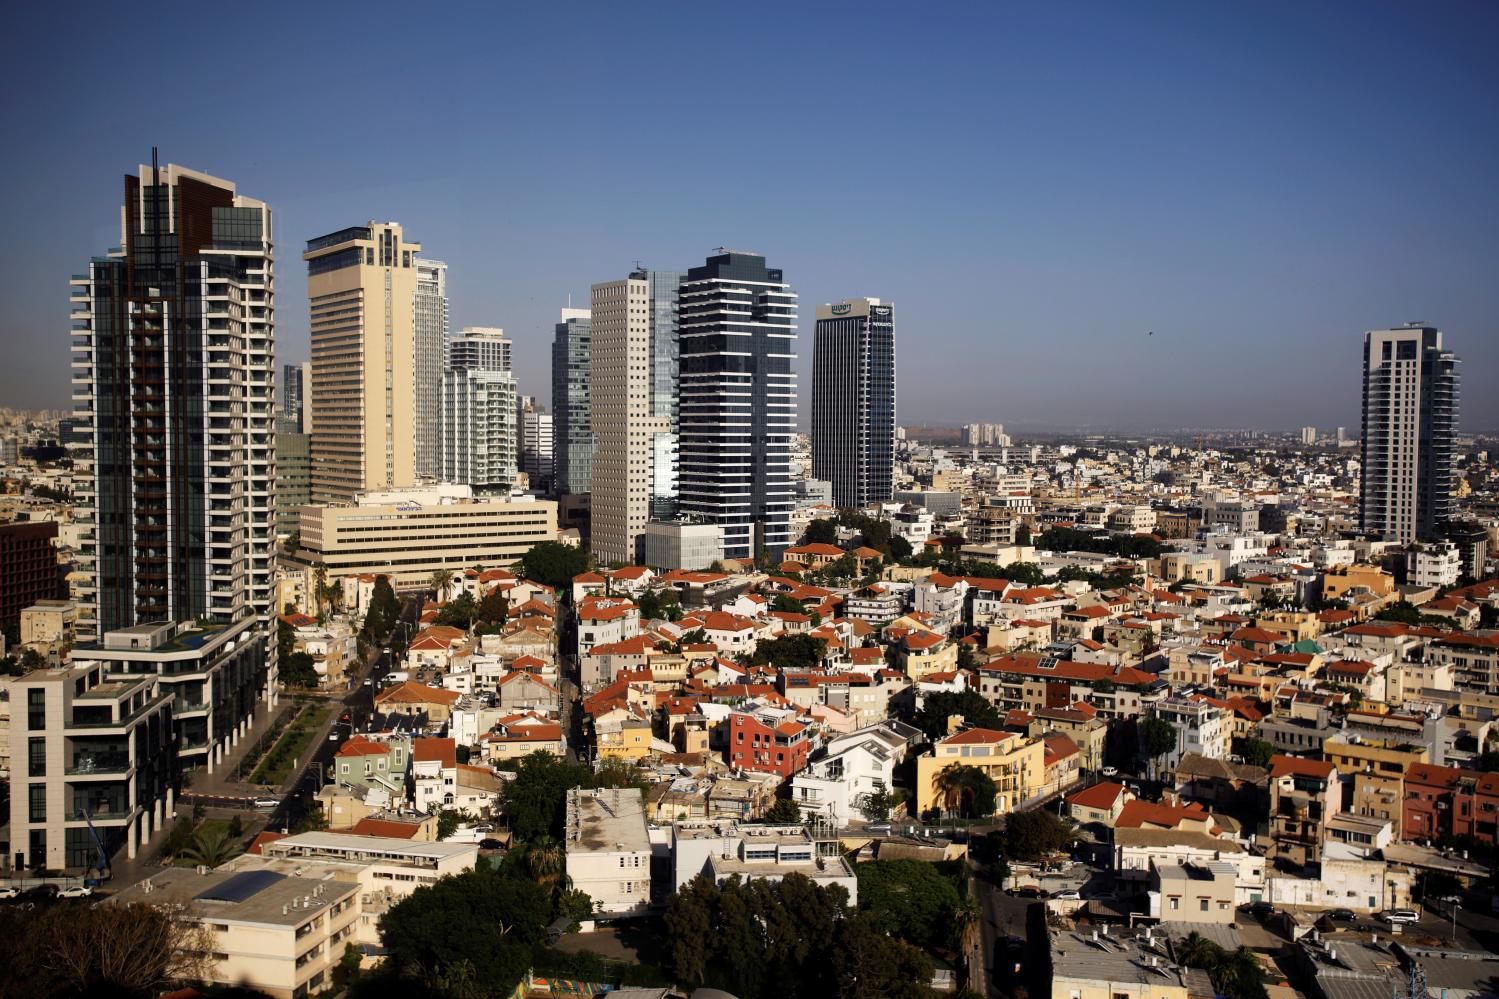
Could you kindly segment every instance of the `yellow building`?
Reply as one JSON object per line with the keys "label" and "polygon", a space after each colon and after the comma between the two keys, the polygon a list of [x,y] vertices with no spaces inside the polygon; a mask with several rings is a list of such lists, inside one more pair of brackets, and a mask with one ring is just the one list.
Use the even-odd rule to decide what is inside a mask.
{"label": "yellow building", "polygon": [[1395,584],[1392,574],[1377,566],[1367,565],[1350,565],[1328,569],[1324,577],[1323,590],[1323,600],[1328,602],[1346,599],[1355,591],[1362,589],[1380,598],[1387,597],[1393,593]]}
{"label": "yellow building", "polygon": [[981,728],[970,728],[949,735],[935,744],[931,752],[918,758],[916,782],[918,812],[955,809],[958,803],[945,800],[940,774],[950,766],[970,766],[983,771],[996,785],[995,814],[1006,814],[1042,791],[1045,783],[1044,746],[1041,739]]}
{"label": "yellow building", "polygon": [[1403,819],[1404,776],[1411,764],[1430,762],[1427,746],[1402,741],[1361,738],[1360,742],[1348,742],[1339,737],[1331,736],[1324,740],[1323,753],[1354,786],[1348,811],[1355,815],[1388,820],[1392,823],[1395,837],[1400,838]]}
{"label": "yellow building", "polygon": [[913,681],[918,681],[933,673],[949,672],[957,668],[957,646],[943,635],[924,631],[912,631],[904,636],[899,652],[899,659],[905,673]]}
{"label": "yellow building", "polygon": [[303,258],[308,264],[308,294],[311,312],[311,387],[305,387],[311,448],[311,492],[316,503],[350,500],[362,490],[408,487],[416,483],[415,426],[417,257],[422,246],[405,240],[400,224],[372,222],[309,240]]}
{"label": "yellow building", "polygon": [[636,761],[651,753],[653,733],[650,720],[629,717],[616,720],[607,718],[596,723],[596,748],[600,759],[619,758]]}

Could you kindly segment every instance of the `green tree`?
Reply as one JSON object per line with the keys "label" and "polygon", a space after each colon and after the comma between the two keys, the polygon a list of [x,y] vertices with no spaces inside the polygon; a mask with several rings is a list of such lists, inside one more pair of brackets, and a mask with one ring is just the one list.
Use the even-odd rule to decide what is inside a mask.
{"label": "green tree", "polygon": [[437,833],[437,840],[445,840],[455,832],[460,822],[459,812],[453,809],[442,809],[438,812]]}
{"label": "green tree", "polygon": [[980,768],[958,764],[951,764],[938,773],[935,779],[936,788],[943,803],[943,810],[968,818],[992,815],[996,808],[997,790],[992,779]]}
{"label": "green tree", "polygon": [[867,822],[876,823],[888,821],[894,809],[904,803],[905,798],[899,791],[887,789],[883,780],[876,779],[874,790],[866,793],[859,799],[858,808]]}
{"label": "green tree", "polygon": [[771,610],[779,612],[799,614],[805,614],[805,608],[800,601],[786,594],[778,594],[772,602]]}
{"label": "green tree", "polygon": [[284,620],[278,618],[277,631],[277,637],[278,659],[283,663],[292,653],[295,646],[295,629]]}
{"label": "green tree", "polygon": [[1251,738],[1247,738],[1242,741],[1240,753],[1245,763],[1268,769],[1271,757],[1275,755],[1277,750],[1273,744],[1263,740]]}
{"label": "green tree", "polygon": [[547,541],[532,546],[520,560],[521,573],[528,579],[555,588],[569,587],[574,577],[587,571],[589,567],[589,556],[580,549],[557,541]]}
{"label": "green tree", "polygon": [[934,865],[923,861],[904,859],[862,862],[855,866],[860,911],[867,914],[879,931],[928,949],[950,947],[955,943],[953,917],[963,898],[951,881],[940,873]]}
{"label": "green tree", "polygon": [[496,586],[480,600],[475,610],[473,622],[478,634],[494,634],[501,633],[509,613],[509,599],[507,594]]}
{"label": "green tree", "polygon": [[456,983],[464,984],[466,996],[500,997],[509,995],[531,964],[534,945],[541,939],[551,918],[552,904],[547,892],[530,878],[507,875],[481,865],[469,872],[442,878],[430,886],[419,888],[392,908],[380,919],[379,932],[387,948],[392,972],[437,993],[447,992]]}
{"label": "green tree", "polygon": [[764,822],[772,824],[800,824],[803,820],[801,810],[794,801],[779,797],[764,814]]}
{"label": "green tree", "polygon": [[477,613],[477,604],[472,594],[465,590],[446,603],[433,620],[438,625],[468,629],[472,624]]}
{"label": "green tree", "polygon": [[1015,534],[1015,544],[1019,546],[1027,546],[1031,544],[1032,538],[1031,528],[1026,523],[1022,523],[1017,526]]}
{"label": "green tree", "polygon": [[627,759],[619,758],[607,758],[600,761],[592,774],[586,777],[583,786],[594,788],[634,788],[644,795],[650,788],[651,782],[644,771]]}
{"label": "green tree", "polygon": [[452,571],[445,568],[440,568],[433,571],[430,578],[431,587],[438,600],[443,599],[447,588],[453,577]]}
{"label": "green tree", "polygon": [[899,535],[892,534],[889,543],[891,558],[898,562],[904,563],[911,559],[913,552],[912,546],[907,539]]}
{"label": "green tree", "polygon": [[838,529],[835,521],[828,519],[814,519],[807,527],[802,540],[804,544],[818,543],[836,545],[838,541]]}
{"label": "green tree", "polygon": [[343,953],[331,972],[332,982],[335,990],[346,989],[350,987],[360,975],[362,964],[361,954],[357,946],[352,943],[346,943]]}
{"label": "green tree", "polygon": [[546,835],[560,835],[564,812],[564,803],[567,790],[589,785],[594,775],[587,767],[567,763],[547,752],[538,751],[521,759],[516,767],[516,778],[505,786],[504,812],[509,817],[513,833],[522,840],[527,840]]}
{"label": "green tree", "polygon": [[758,640],[751,662],[757,665],[769,664],[779,670],[805,670],[816,666],[822,662],[826,648],[826,640],[806,634],[786,634],[776,638]]}
{"label": "green tree", "polygon": [[213,825],[198,831],[180,853],[181,857],[194,863],[212,868],[218,867],[242,853],[244,847],[232,837],[224,826]]}
{"label": "green tree", "polygon": [[676,589],[669,587],[661,591],[649,590],[641,594],[637,602],[642,620],[663,620],[674,621],[680,619],[683,615]]}
{"label": "green tree", "polygon": [[1045,809],[1033,809],[1007,815],[1005,832],[1005,855],[1013,860],[1030,861],[1061,851],[1071,843],[1073,834],[1067,825],[1053,813]]}
{"label": "green tree", "polygon": [[564,871],[565,857],[561,843],[549,836],[542,835],[534,838],[526,844],[525,859],[529,873],[538,883],[547,886],[554,884]]}
{"label": "green tree", "polygon": [[364,623],[364,631],[372,641],[378,642],[384,640],[394,626],[399,617],[400,603],[392,587],[388,576],[381,574],[376,577],[369,606]]}
{"label": "green tree", "polygon": [[1004,723],[995,706],[975,691],[969,690],[960,692],[939,692],[926,695],[922,709],[915,714],[914,723],[924,731],[928,737],[934,741],[946,735],[948,719],[954,715],[961,715],[965,723],[981,728],[1000,729]]}
{"label": "green tree", "polygon": [[1022,562],[1016,562],[1004,568],[1005,578],[1016,584],[1033,587],[1043,585],[1046,581],[1046,577],[1040,566],[1034,563]]}
{"label": "green tree", "polygon": [[1142,750],[1145,757],[1150,763],[1153,771],[1159,758],[1176,749],[1178,744],[1177,730],[1172,724],[1156,716],[1151,716],[1144,721],[1140,728]]}
{"label": "green tree", "polygon": [[554,910],[557,916],[568,918],[574,927],[583,921],[592,918],[595,907],[591,896],[581,889],[569,888],[557,893]]}
{"label": "green tree", "polygon": [[278,670],[282,682],[289,687],[308,689],[318,686],[320,680],[315,667],[315,661],[311,655],[305,651],[293,652],[281,661]]}

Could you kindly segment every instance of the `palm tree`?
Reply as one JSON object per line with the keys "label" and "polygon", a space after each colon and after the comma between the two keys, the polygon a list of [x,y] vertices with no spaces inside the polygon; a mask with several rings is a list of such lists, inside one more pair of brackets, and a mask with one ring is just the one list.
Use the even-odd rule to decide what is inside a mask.
{"label": "palm tree", "polygon": [[1184,938],[1177,950],[1177,957],[1181,963],[1193,968],[1205,968],[1215,960],[1221,952],[1221,948],[1194,930]]}
{"label": "palm tree", "polygon": [[971,897],[964,897],[953,910],[953,920],[957,931],[958,949],[961,955],[970,952],[976,942],[981,916],[981,912],[977,902]]}
{"label": "palm tree", "polygon": [[526,861],[531,874],[539,883],[546,885],[555,882],[562,873],[564,856],[561,845],[548,836],[541,836],[532,840],[526,852]]}
{"label": "palm tree", "polygon": [[215,826],[210,828],[199,830],[180,854],[182,858],[214,869],[244,852],[242,844],[229,835],[225,827]]}
{"label": "palm tree", "polygon": [[936,788],[942,800],[944,812],[956,812],[968,790],[963,767],[954,762],[938,773],[936,780]]}
{"label": "palm tree", "polygon": [[327,568],[325,564],[320,563],[314,568],[315,586],[315,616],[322,614],[322,602],[324,598],[327,584]]}
{"label": "palm tree", "polygon": [[445,568],[439,568],[432,573],[431,582],[438,601],[442,602],[445,598],[445,593],[453,575],[451,571]]}

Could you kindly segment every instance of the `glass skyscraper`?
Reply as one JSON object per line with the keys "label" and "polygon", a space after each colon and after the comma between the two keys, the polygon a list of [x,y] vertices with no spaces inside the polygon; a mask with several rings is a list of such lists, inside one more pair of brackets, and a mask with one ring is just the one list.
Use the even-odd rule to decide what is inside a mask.
{"label": "glass skyscraper", "polygon": [[594,440],[592,428],[591,375],[592,326],[590,309],[562,309],[559,323],[555,324],[552,352],[552,396],[555,476],[554,491],[559,495],[577,495],[590,492]]}
{"label": "glass skyscraper", "polygon": [[767,267],[764,256],[721,248],[702,265],[691,269],[680,284],[677,315],[680,346],[679,486],[681,516],[717,524],[723,529],[725,558],[745,560],[765,555],[774,565],[790,542],[790,518],[793,505],[791,448],[795,427],[797,380],[792,365],[796,336],[796,296],[784,282],[781,270]]}
{"label": "glass skyscraper", "polygon": [[895,343],[893,306],[871,297],[818,306],[815,331],[811,437],[813,478],[831,482],[834,505],[843,508],[888,501],[892,497],[895,429]]}

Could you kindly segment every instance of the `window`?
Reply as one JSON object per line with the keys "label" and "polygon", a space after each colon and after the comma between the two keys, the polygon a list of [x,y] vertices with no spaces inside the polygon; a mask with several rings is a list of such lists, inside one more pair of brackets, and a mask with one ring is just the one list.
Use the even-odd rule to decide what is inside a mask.
{"label": "window", "polygon": [[1174,911],[1179,909],[1180,905],[1180,899],[1177,897],[1170,897],[1170,909]]}
{"label": "window", "polygon": [[1203,898],[1198,901],[1200,901],[1200,911],[1204,912],[1208,912],[1210,909],[1209,899]]}
{"label": "window", "polygon": [[45,784],[34,784],[29,786],[28,792],[29,798],[29,822],[44,822],[46,818],[46,793],[47,789]]}
{"label": "window", "polygon": [[44,689],[38,688],[32,688],[27,690],[28,706],[28,729],[37,730],[45,728],[45,711],[46,693]]}
{"label": "window", "polygon": [[42,738],[31,738],[28,743],[28,777],[45,777],[46,763],[46,740]]}

